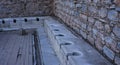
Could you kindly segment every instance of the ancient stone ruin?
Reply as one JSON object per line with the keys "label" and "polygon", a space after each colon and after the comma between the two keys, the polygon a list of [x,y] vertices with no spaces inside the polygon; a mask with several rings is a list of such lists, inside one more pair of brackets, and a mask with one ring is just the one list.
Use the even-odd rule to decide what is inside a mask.
{"label": "ancient stone ruin", "polygon": [[0,0],[0,65],[120,65],[120,0]]}

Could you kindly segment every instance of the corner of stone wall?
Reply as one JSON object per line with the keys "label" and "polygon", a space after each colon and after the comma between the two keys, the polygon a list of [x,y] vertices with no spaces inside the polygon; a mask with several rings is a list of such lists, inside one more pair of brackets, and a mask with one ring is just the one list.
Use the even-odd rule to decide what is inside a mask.
{"label": "corner of stone wall", "polygon": [[104,55],[109,59],[116,64],[120,65],[120,1],[118,0],[75,0],[71,1],[71,0],[64,1],[60,0],[57,0],[54,2],[55,6],[55,12],[54,10],[55,15],[62,19],[67,25],[73,29],[78,33],[85,39],[89,41],[91,45],[92,45]]}

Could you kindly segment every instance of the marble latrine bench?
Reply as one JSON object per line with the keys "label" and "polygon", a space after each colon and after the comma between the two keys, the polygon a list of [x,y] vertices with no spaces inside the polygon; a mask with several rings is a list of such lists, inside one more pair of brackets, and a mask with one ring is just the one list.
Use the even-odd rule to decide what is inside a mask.
{"label": "marble latrine bench", "polygon": [[86,42],[81,38],[76,37],[75,35],[70,32],[72,31],[70,31],[62,24],[58,22],[60,21],[56,20],[55,20],[51,18],[52,19],[46,19],[44,23],[46,30],[46,31],[48,34],[48,36],[51,42],[51,44],[57,55],[57,56],[59,59],[62,65],[113,65],[108,61],[93,48]]}
{"label": "marble latrine bench", "polygon": [[21,18],[6,18],[0,19],[0,28],[18,28],[25,27],[23,26],[30,27],[28,26],[35,24],[33,25],[37,24],[36,25],[41,23],[38,22],[42,21],[48,17],[23,17]]}

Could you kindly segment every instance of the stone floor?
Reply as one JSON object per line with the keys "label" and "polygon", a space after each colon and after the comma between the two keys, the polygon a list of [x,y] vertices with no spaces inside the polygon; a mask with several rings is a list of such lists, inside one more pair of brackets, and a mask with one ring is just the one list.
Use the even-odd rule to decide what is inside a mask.
{"label": "stone floor", "polygon": [[34,35],[30,34],[23,36],[19,34],[21,33],[17,32],[13,31],[15,32],[0,32],[0,65],[33,65],[34,64],[33,59],[34,54],[33,51],[33,36]]}

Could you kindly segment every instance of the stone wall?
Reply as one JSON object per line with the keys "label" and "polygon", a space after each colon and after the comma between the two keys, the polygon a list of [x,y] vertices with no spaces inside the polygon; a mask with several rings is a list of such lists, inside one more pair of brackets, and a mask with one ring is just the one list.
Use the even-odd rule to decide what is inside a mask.
{"label": "stone wall", "polygon": [[120,0],[55,0],[54,5],[54,11],[55,15],[62,19],[67,25],[73,29],[85,39],[89,41],[92,46],[93,46],[102,54],[107,58],[113,62],[119,65],[120,63]]}
{"label": "stone wall", "polygon": [[33,16],[49,15],[53,14],[52,13],[52,5],[53,1],[51,0],[0,0],[0,18],[16,17],[20,17]]}

